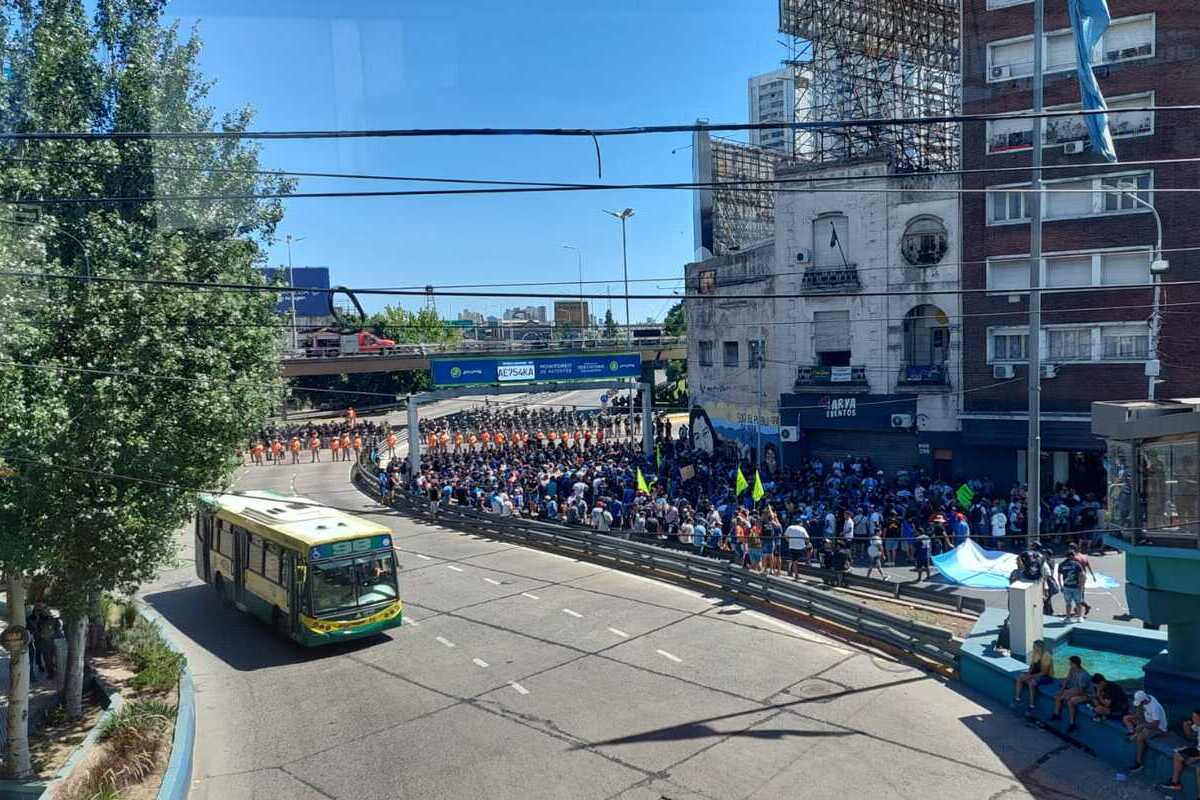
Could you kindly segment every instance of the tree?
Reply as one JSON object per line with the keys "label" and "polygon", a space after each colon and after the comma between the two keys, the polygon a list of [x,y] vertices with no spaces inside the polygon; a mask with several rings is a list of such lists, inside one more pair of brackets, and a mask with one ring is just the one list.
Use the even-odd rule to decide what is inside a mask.
{"label": "tree", "polygon": [[[288,192],[291,181],[258,173],[258,149],[235,139],[62,141],[41,139],[2,146],[0,154],[14,159],[0,174],[2,196],[29,199],[41,207],[40,221],[25,234],[44,249],[44,275],[28,282],[41,301],[22,313],[36,333],[15,344],[13,360],[56,375],[64,406],[62,415],[23,469],[24,489],[39,500],[40,532],[51,539],[51,554],[32,567],[51,575],[54,601],[67,618],[68,640],[66,709],[72,717],[80,714],[82,657],[88,610],[104,590],[134,590],[174,556],[174,533],[192,511],[194,489],[225,486],[237,464],[231,452],[244,443],[281,397],[272,292],[187,290],[139,281],[265,284],[257,267],[283,211],[280,202],[248,199],[249,194]],[[208,86],[195,67],[201,41],[161,24],[163,0],[102,0],[90,21],[80,0],[35,0],[0,8],[0,28],[11,67],[0,85],[0,110],[10,131],[242,131],[253,118],[248,108],[219,119],[206,104]],[[15,382],[26,408],[45,401],[26,380]],[[117,202],[55,202],[57,198],[128,198]],[[180,195],[237,197],[212,201],[168,199]],[[86,280],[96,276],[133,282]]]}
{"label": "tree", "polygon": [[687,329],[687,325],[683,302],[681,301],[673,305],[668,311],[664,320],[663,329],[665,334],[669,336],[681,336],[686,334]]}
{"label": "tree", "polygon": [[607,309],[604,320],[603,336],[607,339],[615,339],[618,335],[618,329],[611,309]]}
{"label": "tree", "polygon": [[404,343],[456,344],[462,342],[462,333],[460,329],[451,326],[441,319],[435,310],[426,307],[414,312],[398,307],[386,306],[380,311],[368,317],[368,327],[380,330],[383,336]]}

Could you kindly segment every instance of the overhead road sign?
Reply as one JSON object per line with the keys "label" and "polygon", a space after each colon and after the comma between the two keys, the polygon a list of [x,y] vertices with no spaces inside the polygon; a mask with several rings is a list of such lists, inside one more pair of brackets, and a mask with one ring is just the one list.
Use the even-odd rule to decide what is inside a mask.
{"label": "overhead road sign", "polygon": [[431,359],[431,376],[434,385],[439,387],[494,384],[507,385],[525,383],[589,381],[625,378],[639,378],[641,374],[641,356],[637,353],[595,353],[551,356],[530,356],[507,358],[483,357],[452,357]]}

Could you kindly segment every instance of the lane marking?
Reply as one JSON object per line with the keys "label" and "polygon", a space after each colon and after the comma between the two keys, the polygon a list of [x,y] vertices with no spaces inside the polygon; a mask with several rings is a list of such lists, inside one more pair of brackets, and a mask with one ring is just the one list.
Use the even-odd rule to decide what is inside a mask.
{"label": "lane marking", "polygon": [[464,572],[463,568],[456,566],[452,565],[448,565],[448,569],[458,572]]}
{"label": "lane marking", "polygon": [[520,694],[525,695],[529,695],[529,690],[524,687],[520,684],[516,682],[510,681],[508,684]]}
{"label": "lane marking", "polygon": [[535,600],[539,600],[541,599],[537,596],[526,592],[522,592],[521,594],[526,597]]}
{"label": "lane marking", "polygon": [[417,558],[419,558],[425,560],[433,560],[432,557],[422,554],[415,554]]}
{"label": "lane marking", "polygon": [[441,636],[437,636],[435,640],[449,648],[452,648],[456,646],[454,643],[445,638]]}
{"label": "lane marking", "polygon": [[656,652],[666,658],[674,662],[678,663],[682,663],[682,659],[662,649],[658,649]]}
{"label": "lane marking", "polygon": [[498,586],[502,584],[500,581],[490,578],[485,577],[484,580],[490,584]]}
{"label": "lane marking", "polygon": [[420,623],[410,618],[406,617],[403,620],[403,625],[414,626],[419,626]]}
{"label": "lane marking", "polygon": [[620,637],[625,638],[629,638],[629,634],[621,630],[609,626],[608,630],[614,634]]}
{"label": "lane marking", "polygon": [[473,663],[482,668],[486,668],[489,666],[488,663],[478,658],[473,658]]}
{"label": "lane marking", "polygon": [[563,608],[562,612],[576,618],[581,618],[584,616],[578,612],[572,610],[568,608]]}

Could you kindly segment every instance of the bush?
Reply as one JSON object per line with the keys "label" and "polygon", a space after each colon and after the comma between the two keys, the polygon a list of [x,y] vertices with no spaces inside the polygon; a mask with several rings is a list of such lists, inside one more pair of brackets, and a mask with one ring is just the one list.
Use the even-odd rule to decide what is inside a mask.
{"label": "bush", "polygon": [[181,673],[186,663],[184,656],[169,647],[156,626],[139,617],[134,624],[121,632],[117,639],[117,648],[133,665],[136,674],[131,683],[134,688],[166,692],[176,687]]}
{"label": "bush", "polygon": [[122,706],[120,710],[106,719],[99,731],[99,739],[103,741],[123,735],[126,730],[132,729],[147,733],[166,731],[176,714],[176,708],[170,704],[159,700],[150,699],[129,702]]}

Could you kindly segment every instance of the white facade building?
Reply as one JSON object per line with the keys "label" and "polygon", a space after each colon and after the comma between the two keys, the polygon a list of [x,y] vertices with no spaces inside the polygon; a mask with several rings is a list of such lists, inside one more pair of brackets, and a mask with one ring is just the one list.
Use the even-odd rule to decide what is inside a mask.
{"label": "white facade building", "polygon": [[[810,71],[802,67],[786,67],[778,70],[749,78],[747,84],[749,119],[751,123],[786,122],[802,121],[810,116],[807,112]],[[773,149],[786,156],[796,157],[811,149],[811,137],[810,133],[780,128],[750,131],[750,143],[757,146]]]}

